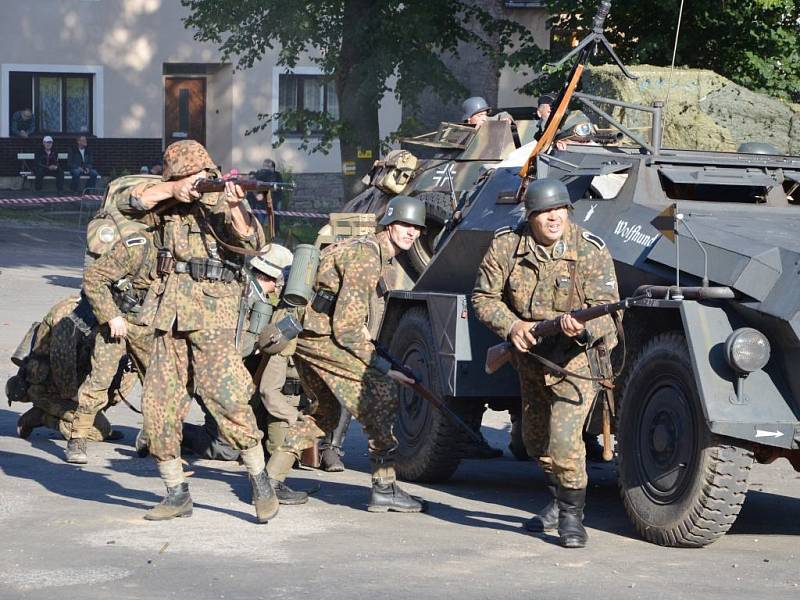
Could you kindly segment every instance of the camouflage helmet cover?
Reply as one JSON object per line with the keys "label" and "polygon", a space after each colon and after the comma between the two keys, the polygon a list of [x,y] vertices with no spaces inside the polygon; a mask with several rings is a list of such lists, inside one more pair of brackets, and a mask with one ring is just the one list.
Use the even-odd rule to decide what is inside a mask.
{"label": "camouflage helmet cover", "polygon": [[171,144],[164,152],[162,180],[167,181],[177,178],[187,177],[206,169],[216,170],[216,166],[205,148],[198,142],[194,140],[181,140]]}
{"label": "camouflage helmet cover", "polygon": [[253,257],[250,262],[251,268],[255,269],[277,280],[281,277],[284,269],[292,264],[293,258],[292,252],[287,248],[278,244],[271,244],[266,248],[261,249],[267,251],[262,255]]}
{"label": "camouflage helmet cover", "polygon": [[383,226],[387,226],[395,222],[400,222],[419,226],[425,229],[426,211],[426,207],[423,201],[417,198],[408,196],[396,196],[389,201],[385,214],[378,224]]}
{"label": "camouflage helmet cover", "polygon": [[566,185],[558,179],[552,178],[544,178],[533,181],[529,184],[526,190],[524,200],[526,212],[526,217],[531,215],[531,214],[563,207],[571,207],[572,203]]}
{"label": "camouflage helmet cover", "polygon": [[471,117],[480,112],[488,111],[490,107],[485,99],[479,96],[475,96],[467,99],[462,103],[462,113],[463,111],[462,121],[466,121]]}

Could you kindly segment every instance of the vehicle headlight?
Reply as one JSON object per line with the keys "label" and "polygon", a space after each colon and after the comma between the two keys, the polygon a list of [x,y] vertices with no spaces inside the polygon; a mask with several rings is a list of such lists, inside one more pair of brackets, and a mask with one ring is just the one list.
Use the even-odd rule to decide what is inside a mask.
{"label": "vehicle headlight", "polygon": [[740,373],[747,374],[762,369],[769,361],[771,350],[769,342],[765,335],[753,328],[745,327],[733,331],[726,341],[724,349],[726,359],[731,368]]}

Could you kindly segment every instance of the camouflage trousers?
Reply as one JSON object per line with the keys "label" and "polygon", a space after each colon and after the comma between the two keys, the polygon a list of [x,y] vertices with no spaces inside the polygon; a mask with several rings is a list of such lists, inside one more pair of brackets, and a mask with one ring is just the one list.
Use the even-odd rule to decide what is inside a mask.
{"label": "camouflage trousers", "polygon": [[190,407],[192,393],[199,395],[216,421],[223,439],[238,450],[245,450],[259,444],[262,436],[249,403],[254,387],[250,376],[235,345],[234,332],[231,328],[185,332],[156,332],[150,366],[145,377],[142,404],[144,428],[151,454],[159,462],[179,458],[182,435],[182,424]]}
{"label": "camouflage trousers", "polygon": [[[519,375],[522,399],[522,431],[523,441],[529,456],[537,458],[544,471],[555,475],[562,487],[573,489],[587,488],[588,481],[585,462],[585,445],[582,438],[585,422],[597,394],[598,387],[594,382],[570,377],[562,378],[547,374],[541,364],[531,357],[514,353],[513,363]],[[569,362],[564,368],[581,375],[590,375],[586,357],[582,354]]]}
{"label": "camouflage trousers", "polygon": [[153,340],[154,331],[152,327],[142,326],[127,322],[128,334],[126,338],[112,338],[107,324],[102,325],[95,338],[95,343],[91,358],[91,370],[89,375],[79,388],[78,397],[77,419],[71,437],[86,437],[88,429],[93,417],[112,400],[114,380],[120,367],[120,362],[126,355],[130,355],[138,372],[143,375],[149,363]]}
{"label": "camouflage trousers", "polygon": [[313,415],[304,417],[289,428],[281,450],[298,457],[304,449],[312,446],[315,440],[334,430],[338,423],[342,406],[360,422],[368,438],[369,451],[374,466],[391,465],[397,444],[393,429],[399,405],[399,395],[395,382],[385,375],[365,365],[351,354],[337,345],[328,337],[299,339],[295,358],[296,366],[305,391],[318,406]]}
{"label": "camouflage trousers", "polygon": [[[65,439],[69,439],[72,435],[73,425],[77,403],[73,400],[57,398],[54,390],[38,383],[28,388],[27,397],[33,404],[33,410],[40,411],[41,420],[44,426],[60,432]],[[85,437],[91,441],[102,441],[110,435],[112,427],[109,421],[103,412],[99,412],[95,415],[94,420]]]}

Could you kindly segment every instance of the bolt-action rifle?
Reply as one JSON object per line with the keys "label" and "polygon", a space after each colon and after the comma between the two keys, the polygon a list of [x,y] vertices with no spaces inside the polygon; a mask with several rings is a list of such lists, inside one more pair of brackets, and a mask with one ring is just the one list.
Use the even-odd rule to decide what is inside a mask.
{"label": "bolt-action rifle", "polygon": [[[649,296],[637,296],[635,297],[627,298],[615,303],[603,304],[575,311],[568,313],[575,319],[582,324],[612,313],[652,301]],[[506,341],[491,347],[487,350],[485,368],[486,374],[493,374],[506,364],[510,360],[514,348],[511,342]],[[561,333],[561,317],[545,320],[537,323],[529,330],[536,340]]]}
{"label": "bolt-action rifle", "polygon": [[378,355],[387,360],[391,364],[391,368],[402,373],[414,382],[407,386],[440,411],[449,421],[460,429],[470,440],[474,442],[486,457],[493,457],[497,454],[476,431],[468,425],[451,409],[445,403],[441,398],[421,383],[420,377],[410,368],[389,353],[388,349],[379,342],[372,341]]}

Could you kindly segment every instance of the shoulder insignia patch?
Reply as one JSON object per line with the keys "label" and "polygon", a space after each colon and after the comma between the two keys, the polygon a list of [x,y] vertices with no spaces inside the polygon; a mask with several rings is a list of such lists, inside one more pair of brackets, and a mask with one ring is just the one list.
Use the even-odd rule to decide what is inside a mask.
{"label": "shoulder insignia patch", "polygon": [[127,247],[132,247],[140,245],[143,245],[147,243],[146,238],[139,236],[134,237],[126,238],[125,243]]}
{"label": "shoulder insignia patch", "polygon": [[584,239],[592,244],[602,251],[606,246],[605,242],[598,236],[588,231],[583,231],[581,235]]}

